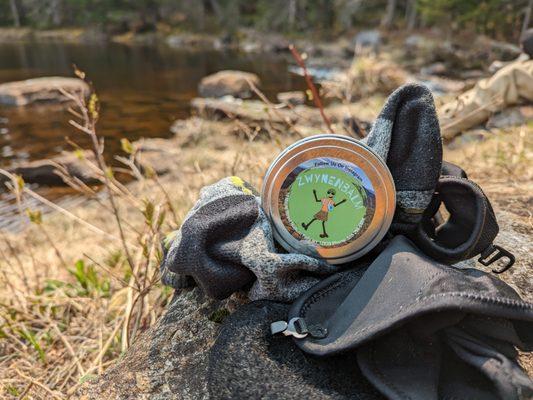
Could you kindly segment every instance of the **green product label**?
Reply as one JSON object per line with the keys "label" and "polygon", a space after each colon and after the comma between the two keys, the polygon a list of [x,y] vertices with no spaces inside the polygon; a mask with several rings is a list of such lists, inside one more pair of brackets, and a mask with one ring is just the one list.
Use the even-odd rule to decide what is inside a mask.
{"label": "green product label", "polygon": [[369,225],[374,214],[375,204],[375,196],[372,184],[362,169],[351,163],[336,158],[318,158],[301,163],[287,178],[282,186],[280,201],[280,209],[283,223],[289,232],[299,240],[309,240],[325,247],[340,246],[360,236]]}

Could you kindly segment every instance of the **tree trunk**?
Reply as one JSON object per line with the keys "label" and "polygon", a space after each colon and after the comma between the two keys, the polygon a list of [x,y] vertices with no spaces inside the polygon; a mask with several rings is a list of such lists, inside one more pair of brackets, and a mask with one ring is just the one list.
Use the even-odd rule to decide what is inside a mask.
{"label": "tree trunk", "polygon": [[289,0],[288,11],[288,20],[289,30],[292,31],[294,30],[296,20],[297,4],[297,0]]}
{"label": "tree trunk", "polygon": [[388,1],[385,13],[381,21],[381,26],[387,28],[391,28],[395,13],[397,0],[388,0]]}
{"label": "tree trunk", "polygon": [[340,0],[335,3],[336,5],[335,7],[337,11],[337,17],[343,29],[350,29],[352,26],[352,17],[357,14],[357,13],[361,7],[364,0]]}
{"label": "tree trunk", "polygon": [[53,0],[50,5],[51,9],[52,22],[54,26],[60,26],[62,23],[62,7],[61,0]]}
{"label": "tree trunk", "polygon": [[529,28],[530,20],[532,12],[533,6],[533,0],[529,0],[528,6],[527,7],[525,11],[525,14],[523,23],[521,31],[521,35]]}
{"label": "tree trunk", "polygon": [[407,30],[413,30],[416,24],[417,15],[416,0],[408,0],[406,10],[406,20]]}
{"label": "tree trunk", "polygon": [[216,17],[219,24],[220,25],[222,24],[224,17],[222,9],[217,0],[209,0],[211,7]]}
{"label": "tree trunk", "polygon": [[13,19],[15,28],[16,27],[20,27],[20,16],[16,1],[17,0],[10,0],[10,5]]}

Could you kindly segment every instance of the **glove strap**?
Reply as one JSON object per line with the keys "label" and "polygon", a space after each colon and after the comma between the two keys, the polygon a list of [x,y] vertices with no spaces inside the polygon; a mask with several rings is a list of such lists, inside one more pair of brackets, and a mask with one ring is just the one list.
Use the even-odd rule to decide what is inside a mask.
{"label": "glove strap", "polygon": [[[515,263],[515,258],[512,253],[492,243],[498,234],[499,229],[493,209],[487,197],[478,185],[467,178],[463,170],[452,164],[446,163],[443,167],[443,173],[451,173],[455,175],[445,175],[440,177],[435,193],[416,230],[410,237],[421,250],[440,262],[452,264],[480,255],[479,262],[486,266],[500,260],[506,261],[500,268],[491,270],[495,273],[501,273],[509,269]],[[448,220],[443,219],[441,212],[443,205],[449,214]]]}

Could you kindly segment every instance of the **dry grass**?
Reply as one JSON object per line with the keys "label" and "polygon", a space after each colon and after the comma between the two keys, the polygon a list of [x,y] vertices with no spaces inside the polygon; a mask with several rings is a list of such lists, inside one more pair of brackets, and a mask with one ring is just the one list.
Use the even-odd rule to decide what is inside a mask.
{"label": "dry grass", "polygon": [[[66,175],[63,179],[89,199],[81,205],[44,215],[36,208],[28,208],[29,199],[41,196],[27,187],[19,177],[11,176],[10,189],[18,200],[19,217],[33,222],[20,233],[0,232],[0,393],[0,397],[15,398],[70,398],[82,383],[100,373],[125,351],[138,334],[153,324],[162,313],[172,292],[158,283],[158,268],[162,252],[160,245],[165,234],[177,228],[197,198],[200,188],[229,175],[239,175],[258,187],[269,162],[284,147],[293,140],[289,134],[283,137],[276,130],[268,133],[269,140],[255,141],[238,121],[214,122],[192,119],[179,129],[175,139],[160,146],[155,154],[140,151],[150,142],[134,144],[123,141],[124,154],[115,156],[124,164],[119,168],[110,168],[100,156],[103,150],[95,129],[98,110],[95,104],[85,103],[83,99],[73,98],[75,106],[73,126],[80,134],[93,136],[95,157],[82,159],[101,179],[101,190],[97,191]],[[159,162],[165,161],[170,171],[166,176],[158,177],[148,162],[152,158]],[[125,187],[115,177],[118,171],[131,175],[135,179]]]}
{"label": "dry grass", "polygon": [[469,177],[480,184],[498,210],[511,212],[528,228],[528,232],[532,233],[533,223],[533,216],[531,212],[531,205],[533,193],[533,123],[506,129],[496,129],[491,132],[483,132],[475,131],[458,138],[459,144],[455,143],[451,144],[452,149],[447,149],[444,156],[449,161],[464,165],[467,170]]}
{"label": "dry grass", "polygon": [[[157,139],[134,145],[124,141],[123,167],[135,180],[126,186],[117,181],[111,169],[101,160],[91,164],[100,177],[104,189],[98,192],[75,181],[70,183],[90,199],[83,204],[69,209],[70,216],[57,212],[43,216],[35,209],[27,210],[26,199],[34,194],[19,180],[15,179],[11,187],[19,199],[20,218],[31,218],[32,224],[21,233],[0,232],[0,396],[8,398],[70,398],[82,382],[100,373],[124,352],[139,333],[153,324],[162,313],[171,293],[159,284],[157,272],[161,254],[160,243],[163,235],[179,226],[203,186],[229,175],[238,175],[258,188],[268,165],[279,151],[294,140],[296,135],[289,126],[284,136],[278,130],[267,133],[268,140],[260,140],[238,121],[215,122],[192,118],[178,127],[175,138],[161,146]],[[472,143],[446,153],[446,158],[464,166],[475,180],[479,181],[499,208],[511,209],[531,229],[531,135],[531,125],[499,132],[485,141]],[[98,109],[82,103],[75,113],[79,134],[94,135]],[[170,172],[159,178],[149,165],[153,161],[164,165]],[[101,143],[96,139],[93,151],[101,153]],[[374,116],[380,105],[375,103]]]}
{"label": "dry grass", "polygon": [[386,57],[380,57],[372,55],[360,56],[354,58],[350,67],[346,72],[341,74],[334,80],[323,84],[322,89],[324,96],[331,98],[337,98],[346,99],[346,101],[351,102],[357,99],[362,99],[371,97],[377,93],[388,94],[406,82],[408,78],[408,74],[403,68]]}

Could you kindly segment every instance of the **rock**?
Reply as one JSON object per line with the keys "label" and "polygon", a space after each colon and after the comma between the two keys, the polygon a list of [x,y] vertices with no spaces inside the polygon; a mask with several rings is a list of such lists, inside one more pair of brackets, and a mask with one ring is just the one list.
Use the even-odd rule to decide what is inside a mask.
{"label": "rock", "polygon": [[238,301],[230,299],[222,301],[216,301],[206,298],[199,289],[182,290],[176,294],[164,316],[151,328],[137,338],[124,356],[101,376],[84,384],[78,393],[79,398],[88,399],[146,399],[150,398],[167,399],[171,398],[190,399],[204,399],[208,397],[207,386],[207,371],[209,350],[217,336],[222,318],[235,308]]}
{"label": "rock", "polygon": [[472,69],[474,70],[466,70],[459,73],[459,77],[462,79],[467,80],[478,80],[486,77],[486,73],[484,71],[476,69]]}
{"label": "rock", "polygon": [[416,34],[412,34],[407,37],[404,42],[404,45],[408,51],[415,51],[419,49],[419,48],[423,46],[426,40],[423,36]]}
{"label": "rock", "polygon": [[510,43],[498,41],[482,36],[477,38],[476,45],[483,46],[486,42],[486,46],[490,48],[489,49],[492,54],[492,56],[500,60],[509,61],[514,59],[519,56],[522,52],[519,46]]}
{"label": "rock", "polygon": [[290,91],[288,92],[282,92],[277,94],[277,98],[279,102],[292,105],[300,105],[305,103],[306,98],[304,93],[300,91]]}
{"label": "rock", "polygon": [[[182,290],[175,295],[165,315],[152,327],[135,339],[128,351],[112,366],[100,376],[84,383],[77,393],[77,398],[88,400],[95,399],[199,399],[209,398],[208,383],[209,353],[220,332],[220,321],[244,302],[235,297],[222,301],[215,301],[207,298],[196,288],[191,290]],[[528,236],[527,222],[519,223],[517,217],[509,212],[496,210],[501,231],[495,242],[514,253],[517,261],[511,269],[499,276],[518,291],[526,301],[533,301],[533,283],[530,278],[531,255],[533,251],[533,244]],[[530,356],[525,353],[519,357],[529,374],[533,373],[533,363],[527,361]],[[285,372],[279,364],[275,367],[292,377],[299,376],[298,372],[287,368]],[[488,269],[475,262],[472,266],[488,272]],[[287,352],[288,357],[300,357],[297,352],[294,356]],[[308,381],[307,377],[301,377],[302,382]],[[288,351],[294,348],[287,344]],[[246,371],[243,371],[242,377],[246,377]],[[275,393],[281,397],[282,393]],[[233,331],[237,334],[242,331]]]}
{"label": "rock", "polygon": [[[321,84],[325,81],[333,80],[337,79],[344,74],[344,70],[337,68],[333,68],[329,65],[325,66],[319,65],[308,65],[306,67],[308,74],[312,77],[314,81]],[[288,68],[289,72],[293,73],[297,75],[304,76],[304,72],[302,68],[295,65]]]}
{"label": "rock", "polygon": [[269,112],[268,109],[263,102],[255,100],[249,100],[245,101],[229,97],[220,99],[206,98],[196,98],[191,101],[191,106],[195,109],[199,116],[209,119],[218,119],[237,118],[243,121],[250,122],[260,122],[267,121],[277,123],[285,123],[283,116],[286,115],[286,110],[276,110],[279,112],[273,113]]}
{"label": "rock", "polygon": [[422,84],[429,88],[434,95],[437,96],[444,94],[451,93],[460,93],[464,91],[466,87],[465,81],[460,80],[455,80],[447,78],[431,75],[427,76],[425,75],[423,76],[419,76],[414,78],[414,82]]}
{"label": "rock", "polygon": [[381,33],[377,30],[363,30],[354,37],[353,42],[355,50],[355,54],[368,53],[377,53],[382,43],[382,38]]}
{"label": "rock", "polygon": [[67,42],[74,43],[80,42],[82,37],[83,37],[84,31],[83,29],[55,29],[51,30],[37,30],[32,33],[37,41],[63,42]]}
{"label": "rock", "polygon": [[[508,108],[490,117],[486,125],[488,129],[489,128],[499,128],[501,129],[524,124],[525,123],[532,119],[530,114],[528,119],[521,109],[526,108],[532,109],[533,107],[529,106],[530,107],[516,107]],[[531,114],[531,112],[528,113]]]}
{"label": "rock", "polygon": [[77,78],[57,77],[43,77],[26,80],[0,84],[0,104],[15,106],[22,106],[34,103],[60,103],[69,100],[61,91],[62,90],[69,93],[87,96],[90,90],[88,85],[83,81]]}
{"label": "rock", "polygon": [[[295,105],[293,109],[281,108],[255,100],[246,100],[230,98],[212,99],[197,98],[192,100],[191,105],[198,115],[205,120],[232,120],[237,119],[252,127],[264,128],[268,130],[274,127],[289,133],[295,128],[300,131],[324,131],[324,122],[317,108],[304,105]],[[356,115],[360,122],[366,124],[367,114],[361,115],[361,106],[355,102],[347,104],[335,104],[328,107],[324,110],[333,124],[343,124],[347,114]]]}
{"label": "rock", "polygon": [[188,50],[195,49],[200,50],[210,49],[214,49],[218,38],[206,35],[185,33],[183,34],[174,34],[170,35],[166,38],[166,42],[170,47],[177,48],[185,48]]}
{"label": "rock", "polygon": [[[97,175],[87,164],[87,161],[94,162],[94,156],[92,152],[85,151],[78,155],[72,152],[64,152],[63,154],[52,159],[40,160],[25,162],[10,168],[8,171],[13,174],[19,175],[28,183],[34,183],[51,186],[62,186],[66,185],[58,171],[62,168],[71,176],[77,178],[85,183],[90,184],[99,182]],[[0,174],[0,182],[5,182],[8,178]]]}
{"label": "rock", "polygon": [[447,68],[445,64],[441,62],[437,62],[421,68],[420,74],[425,75],[445,75],[447,72]]}
{"label": "rock", "polygon": [[0,43],[9,43],[19,41],[25,41],[31,39],[33,33],[31,29],[27,28],[0,28]]}
{"label": "rock", "polygon": [[239,44],[240,49],[246,52],[274,52],[276,53],[288,51],[290,42],[281,34],[264,32],[259,32],[254,29],[240,29],[238,35],[240,37]]}
{"label": "rock", "polygon": [[479,125],[478,127],[470,129],[455,137],[448,143],[446,147],[451,150],[456,150],[460,149],[469,144],[486,140],[491,137],[491,133]]}
{"label": "rock", "polygon": [[[511,212],[496,209],[496,214],[500,228],[500,232],[495,240],[497,244],[512,252],[516,258],[515,265],[510,269],[499,277],[513,287],[525,301],[533,302],[533,281],[531,278],[531,267],[533,264],[533,242],[531,239],[531,232],[528,220],[530,214],[526,203],[524,208]],[[528,371],[531,377],[533,373],[533,362]]]}
{"label": "rock", "polygon": [[198,89],[200,96],[217,98],[229,95],[236,97],[245,98],[250,97],[252,92],[249,82],[251,82],[258,87],[260,83],[259,77],[255,74],[246,72],[229,70],[224,70],[203,78],[200,83]]}

